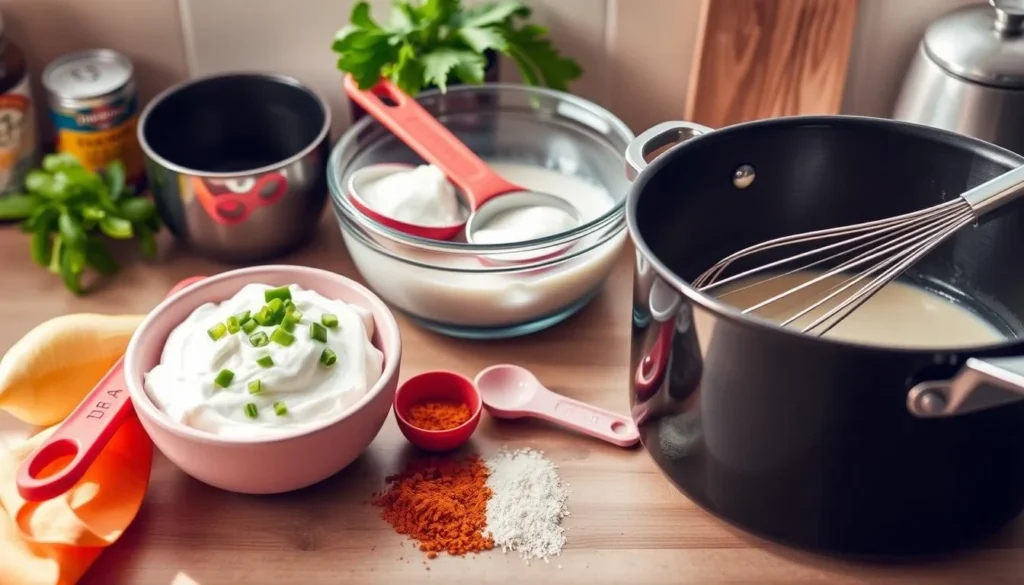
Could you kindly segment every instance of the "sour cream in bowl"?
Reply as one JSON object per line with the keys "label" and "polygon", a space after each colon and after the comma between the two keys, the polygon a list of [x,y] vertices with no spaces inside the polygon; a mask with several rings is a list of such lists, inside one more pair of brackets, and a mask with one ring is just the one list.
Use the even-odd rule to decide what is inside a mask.
{"label": "sour cream in bowl", "polygon": [[125,381],[137,413],[155,445],[184,472],[210,485],[241,493],[276,493],[302,488],[333,475],[348,465],[368,447],[385,422],[398,380],[401,345],[397,323],[382,301],[364,287],[340,275],[313,268],[293,266],[266,266],[235,270],[207,278],[180,291],[159,305],[140,325],[125,354]]}

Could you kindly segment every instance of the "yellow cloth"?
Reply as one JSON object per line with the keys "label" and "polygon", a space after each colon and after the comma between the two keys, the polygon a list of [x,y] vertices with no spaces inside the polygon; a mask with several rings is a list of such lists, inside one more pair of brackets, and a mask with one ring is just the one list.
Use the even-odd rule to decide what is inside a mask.
{"label": "yellow cloth", "polygon": [[[148,485],[153,453],[151,442],[134,415],[129,416],[80,481],[63,496],[44,502],[26,502],[19,494],[14,480],[21,462],[55,430],[54,425],[21,442],[0,449],[0,585],[70,585],[77,582],[104,549],[115,542],[136,516]],[[91,315],[70,315],[47,322],[35,329],[8,351],[0,363],[0,409],[34,425],[46,420],[51,424],[64,419],[120,357],[140,318]],[[77,352],[54,351],[58,347],[69,344],[68,337],[73,337]]]}

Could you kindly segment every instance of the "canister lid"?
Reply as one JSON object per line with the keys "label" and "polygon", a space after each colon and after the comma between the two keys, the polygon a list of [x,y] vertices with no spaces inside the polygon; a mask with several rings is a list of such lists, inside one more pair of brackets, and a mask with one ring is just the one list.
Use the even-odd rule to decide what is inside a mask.
{"label": "canister lid", "polygon": [[126,57],[115,51],[108,49],[91,49],[65,55],[50,63],[45,69],[42,76],[43,85],[53,95],[62,99],[87,99],[101,97],[119,90],[129,83],[133,77],[133,68],[131,62]]}
{"label": "canister lid", "polygon": [[942,17],[930,25],[924,37],[924,47],[931,58],[940,66],[954,75],[979,83],[996,86],[1017,88],[1024,87],[1024,0],[989,0],[989,5],[979,4],[956,10]]}

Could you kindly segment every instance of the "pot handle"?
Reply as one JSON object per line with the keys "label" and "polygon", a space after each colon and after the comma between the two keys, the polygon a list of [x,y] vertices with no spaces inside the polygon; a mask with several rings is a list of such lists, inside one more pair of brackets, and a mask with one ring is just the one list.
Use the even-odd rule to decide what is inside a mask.
{"label": "pot handle", "polygon": [[648,165],[647,158],[651,153],[666,146],[685,142],[692,138],[712,132],[711,128],[697,124],[683,121],[666,121],[658,124],[643,132],[629,143],[626,149],[625,155],[627,166],[627,177],[631,182]]}
{"label": "pot handle", "polygon": [[907,395],[907,407],[912,415],[922,418],[941,418],[969,413],[1005,405],[1024,399],[1024,355],[994,358],[969,358],[961,369],[950,379],[922,382],[914,386]]}

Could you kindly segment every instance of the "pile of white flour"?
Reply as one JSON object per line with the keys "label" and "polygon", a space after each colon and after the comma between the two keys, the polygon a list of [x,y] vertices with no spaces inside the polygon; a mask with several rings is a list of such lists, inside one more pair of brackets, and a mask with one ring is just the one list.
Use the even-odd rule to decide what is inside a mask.
{"label": "pile of white flour", "polygon": [[563,517],[569,515],[567,501],[569,492],[558,475],[556,466],[539,451],[524,449],[513,451],[502,451],[485,461],[490,473],[487,484],[493,493],[488,503],[486,513],[488,535],[506,552],[517,551],[525,560],[559,555],[566,540],[561,523]]}

